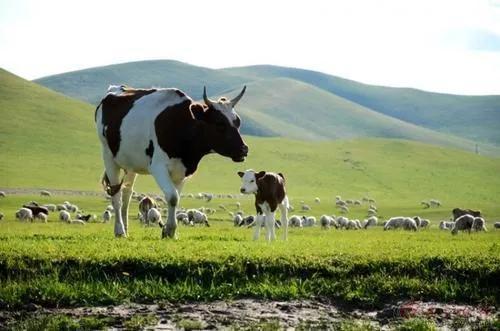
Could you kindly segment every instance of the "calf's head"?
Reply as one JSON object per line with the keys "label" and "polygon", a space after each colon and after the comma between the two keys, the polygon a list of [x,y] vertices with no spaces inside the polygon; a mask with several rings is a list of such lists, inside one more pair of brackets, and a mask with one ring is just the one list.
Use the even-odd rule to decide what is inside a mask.
{"label": "calf's head", "polygon": [[241,193],[246,194],[252,194],[257,193],[258,189],[257,182],[259,179],[265,175],[265,171],[261,171],[257,173],[254,170],[250,169],[243,172],[238,172],[238,174],[242,180],[242,184],[240,190]]}
{"label": "calf's head", "polygon": [[240,118],[234,110],[234,107],[242,97],[246,89],[246,85],[238,96],[230,100],[222,97],[217,101],[210,100],[207,96],[205,87],[203,94],[203,98],[207,108],[194,114],[197,118],[201,119],[207,124],[206,131],[206,136],[215,152],[224,156],[229,157],[236,162],[242,162],[248,154],[248,147],[244,142],[240,134],[239,130],[241,123]]}

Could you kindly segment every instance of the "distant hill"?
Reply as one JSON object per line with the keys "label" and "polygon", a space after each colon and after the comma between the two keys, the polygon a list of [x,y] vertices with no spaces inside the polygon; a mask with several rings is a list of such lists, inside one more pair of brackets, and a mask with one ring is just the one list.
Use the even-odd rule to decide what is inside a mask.
{"label": "distant hill", "polygon": [[247,95],[238,106],[243,119],[242,133],[260,136],[280,136],[298,139],[327,139],[361,137],[403,138],[445,146],[452,146],[472,151],[479,142],[481,154],[496,155],[500,142],[500,96],[470,97],[431,93],[417,90],[372,86],[312,71],[274,66],[256,66],[215,70],[169,60],[158,60],[126,63],[88,69],[41,78],[36,82],[72,97],[97,104],[109,84],[126,84],[143,87],[158,86],[177,86],[196,99],[201,98],[202,88],[205,84],[211,96],[222,95],[235,95],[244,84],[249,85]]}
{"label": "distant hill", "polygon": [[468,96],[434,93],[408,88],[397,88],[369,85],[318,72],[308,70],[267,65],[226,68],[222,71],[247,77],[249,79],[265,79],[283,77],[298,80],[313,85],[358,104],[392,117],[424,127],[474,140],[500,145],[500,96]]}

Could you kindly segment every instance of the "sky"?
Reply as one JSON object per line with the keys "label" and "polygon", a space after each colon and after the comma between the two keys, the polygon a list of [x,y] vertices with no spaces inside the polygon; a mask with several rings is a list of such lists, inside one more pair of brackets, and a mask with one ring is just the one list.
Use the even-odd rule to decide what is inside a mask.
{"label": "sky", "polygon": [[217,68],[258,64],[270,64],[315,70],[370,84],[401,87],[412,87],[435,92],[476,95],[487,94],[500,94],[500,0],[376,0],[327,1],[323,0],[295,1],[262,0],[244,1],[229,0],[133,1],[60,1],[0,0],[0,67],[28,79],[91,67],[139,60],[172,59],[204,67]]}

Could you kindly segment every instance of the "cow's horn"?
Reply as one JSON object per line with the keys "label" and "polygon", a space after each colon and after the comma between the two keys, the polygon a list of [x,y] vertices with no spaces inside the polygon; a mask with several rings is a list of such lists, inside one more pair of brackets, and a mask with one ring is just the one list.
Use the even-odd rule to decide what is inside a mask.
{"label": "cow's horn", "polygon": [[238,95],[230,101],[231,105],[234,107],[239,101],[245,92],[246,88],[246,86],[244,86],[244,87],[240,93],[239,95]]}
{"label": "cow's horn", "polygon": [[206,86],[204,86],[203,97],[203,99],[205,103],[207,106],[211,106],[213,102],[209,99],[208,99],[206,91]]}

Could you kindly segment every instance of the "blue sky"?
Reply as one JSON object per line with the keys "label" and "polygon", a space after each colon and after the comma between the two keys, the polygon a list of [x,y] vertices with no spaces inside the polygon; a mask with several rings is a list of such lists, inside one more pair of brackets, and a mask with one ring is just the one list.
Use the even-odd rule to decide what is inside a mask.
{"label": "blue sky", "polygon": [[215,68],[256,64],[272,64],[317,70],[371,84],[412,87],[433,91],[464,94],[500,94],[500,0],[450,1],[446,0],[334,1],[221,1],[198,1],[192,0],[174,1],[56,1],[0,0],[0,66],[23,77],[31,79],[47,75],[101,65],[147,59],[173,59],[197,65]]}

